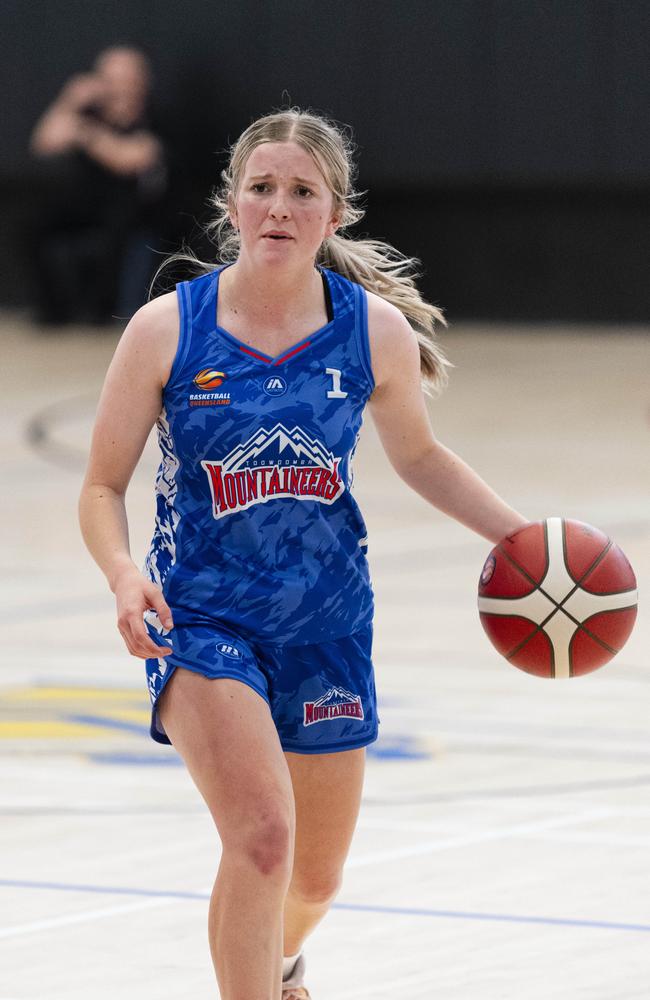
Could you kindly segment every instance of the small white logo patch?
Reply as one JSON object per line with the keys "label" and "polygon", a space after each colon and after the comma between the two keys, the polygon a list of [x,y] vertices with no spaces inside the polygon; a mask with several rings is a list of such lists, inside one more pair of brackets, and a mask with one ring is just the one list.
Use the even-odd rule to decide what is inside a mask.
{"label": "small white logo patch", "polygon": [[280,376],[274,375],[268,377],[263,384],[263,389],[268,395],[275,396],[283,395],[287,390],[287,384],[285,379]]}
{"label": "small white logo patch", "polygon": [[223,655],[230,658],[235,659],[241,658],[241,651],[236,647],[227,643],[219,643],[216,647],[217,651]]}

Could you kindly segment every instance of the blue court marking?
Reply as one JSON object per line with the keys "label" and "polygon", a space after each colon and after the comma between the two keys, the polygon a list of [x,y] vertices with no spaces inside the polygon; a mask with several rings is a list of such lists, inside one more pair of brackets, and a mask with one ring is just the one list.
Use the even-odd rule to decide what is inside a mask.
{"label": "blue court marking", "polygon": [[[385,914],[401,916],[431,917],[436,918],[553,926],[565,926],[581,928],[628,931],[650,933],[650,924],[641,924],[509,914],[481,913],[469,911],[455,911],[346,903],[334,903],[332,908],[336,910]],[[6,879],[0,879],[0,886],[16,888],[39,889],[154,898],[171,898],[191,900],[209,900],[211,892],[201,892],[153,890],[124,887],[98,886],[85,884],[61,883]]]}
{"label": "blue court marking", "polygon": [[205,900],[210,898],[210,892],[169,891],[144,889],[114,886],[99,886],[84,884],[47,882],[22,880],[0,879],[0,886],[20,888],[78,892],[112,895],[121,895],[152,898],[175,898],[193,900]]}
{"label": "blue court marking", "polygon": [[367,751],[368,756],[379,759],[404,760],[413,760],[430,759],[433,755],[420,747],[419,741],[409,735],[404,736],[392,736],[380,737],[377,742],[368,746]]}
{"label": "blue court marking", "polygon": [[153,754],[142,754],[122,752],[91,753],[86,756],[94,763],[114,765],[147,766],[170,766],[179,767],[183,765],[182,759],[168,748],[167,753],[163,750]]}
{"label": "blue court marking", "polygon": [[148,728],[144,724],[121,720],[106,716],[100,716],[81,714],[64,715],[64,721],[69,722],[102,728],[106,728],[133,733],[139,735],[148,735]]}
{"label": "blue court marking", "polygon": [[[430,759],[432,754],[421,746],[418,740],[408,735],[402,736],[381,736],[377,742],[367,747],[368,756],[378,760],[417,760]],[[181,766],[182,762],[178,754],[165,752],[145,753],[113,751],[87,754],[89,759],[98,764],[144,766]],[[147,728],[139,724],[101,716],[75,714],[66,716],[65,721],[134,733],[149,736]]]}
{"label": "blue court marking", "polygon": [[631,924],[615,922],[507,914],[481,913],[471,912],[421,909],[357,904],[335,903],[334,908],[345,910],[411,916],[423,916],[454,919],[559,926],[567,926],[600,929],[633,931],[650,933],[650,924]]}

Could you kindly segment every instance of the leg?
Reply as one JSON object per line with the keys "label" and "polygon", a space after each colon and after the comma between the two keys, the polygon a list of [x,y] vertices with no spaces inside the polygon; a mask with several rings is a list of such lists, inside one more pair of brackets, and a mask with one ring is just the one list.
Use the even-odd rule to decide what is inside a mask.
{"label": "leg", "polygon": [[284,955],[289,956],[299,952],[306,937],[327,912],[340,887],[343,866],[348,853],[360,807],[366,751],[362,749],[317,755],[286,754],[294,792],[296,808],[296,834],[293,873],[285,902],[284,921]]}
{"label": "leg", "polygon": [[282,908],[290,877],[295,824],[290,776],[267,703],[253,690],[241,682],[225,678],[210,679],[184,669],[177,669],[162,697],[159,716],[171,740],[183,758],[194,781],[210,809],[222,842],[223,852],[209,910],[210,946],[222,1000],[280,1000],[282,944]]}

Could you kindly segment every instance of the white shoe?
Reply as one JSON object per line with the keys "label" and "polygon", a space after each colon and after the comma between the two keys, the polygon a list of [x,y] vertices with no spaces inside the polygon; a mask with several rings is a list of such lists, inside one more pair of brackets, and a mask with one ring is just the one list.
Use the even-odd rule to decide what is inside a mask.
{"label": "white shoe", "polygon": [[311,1000],[310,994],[304,985],[304,978],[306,965],[304,957],[301,953],[292,972],[288,979],[282,981],[282,1000]]}

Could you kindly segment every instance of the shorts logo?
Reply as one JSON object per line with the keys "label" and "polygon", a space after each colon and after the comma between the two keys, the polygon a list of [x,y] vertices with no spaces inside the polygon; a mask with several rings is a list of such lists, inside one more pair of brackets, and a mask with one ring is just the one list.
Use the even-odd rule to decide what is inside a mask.
{"label": "shorts logo", "polygon": [[210,368],[204,368],[196,374],[193,380],[194,385],[202,392],[198,393],[191,393],[189,397],[190,406],[221,406],[231,404],[230,392],[215,392],[209,391],[220,387],[227,377],[226,373]]}
{"label": "shorts logo", "polygon": [[280,376],[274,375],[268,377],[263,384],[263,389],[268,395],[275,396],[283,395],[287,390],[287,384],[285,379]]}
{"label": "shorts logo", "polygon": [[340,458],[336,458],[321,442],[310,437],[298,426],[289,431],[280,423],[268,431],[262,428],[241,445],[237,446],[224,459],[200,462],[208,478],[212,496],[213,514],[215,519],[282,497],[316,501],[330,505],[343,493],[345,486],[339,472]]}
{"label": "shorts logo", "polygon": [[228,658],[237,659],[241,659],[241,652],[237,647],[223,642],[216,645],[217,651]]}
{"label": "shorts logo", "polygon": [[342,688],[331,687],[325,695],[315,702],[304,702],[304,714],[303,725],[306,726],[343,717],[354,718],[364,720],[364,714],[360,696],[354,694]]}

